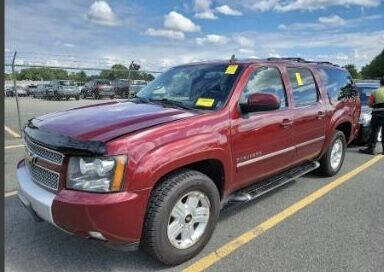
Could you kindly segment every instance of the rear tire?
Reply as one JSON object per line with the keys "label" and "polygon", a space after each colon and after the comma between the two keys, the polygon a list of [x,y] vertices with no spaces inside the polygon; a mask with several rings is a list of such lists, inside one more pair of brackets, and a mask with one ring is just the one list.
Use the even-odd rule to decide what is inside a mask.
{"label": "rear tire", "polygon": [[330,145],[327,151],[323,156],[320,161],[320,166],[319,170],[322,175],[329,177],[336,175],[342,167],[344,161],[347,144],[346,139],[344,133],[340,131],[336,131],[334,135]]}
{"label": "rear tire", "polygon": [[[220,199],[218,189],[211,179],[202,173],[191,170],[185,169],[176,172],[165,178],[151,193],[143,229],[143,235],[140,246],[144,251],[159,261],[167,265],[176,265],[184,262],[190,259],[199,253],[208,242],[214,230],[220,210]],[[170,233],[176,228],[174,235]],[[175,217],[174,214],[181,215]]]}
{"label": "rear tire", "polygon": [[97,100],[101,98],[100,97],[98,93],[97,92],[93,92],[93,98]]}

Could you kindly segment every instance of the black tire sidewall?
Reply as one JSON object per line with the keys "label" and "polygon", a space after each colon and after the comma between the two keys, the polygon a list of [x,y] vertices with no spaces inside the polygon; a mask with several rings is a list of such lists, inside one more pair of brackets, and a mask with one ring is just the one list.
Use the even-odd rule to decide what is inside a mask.
{"label": "black tire sidewall", "polygon": [[[199,173],[193,176],[195,177],[189,179],[184,182],[180,183],[173,187],[168,195],[162,202],[164,205],[155,216],[158,217],[153,220],[155,229],[159,230],[155,238],[154,244],[156,244],[156,248],[154,250],[159,259],[164,263],[172,265],[182,263],[196,255],[208,242],[215,228],[220,209],[220,197],[216,185],[206,176],[198,172],[195,173]],[[210,217],[204,233],[194,245],[186,249],[179,249],[174,247],[170,242],[167,235],[168,219],[169,221],[170,214],[174,206],[181,197],[192,191],[199,191],[205,194],[208,198],[210,202]]]}
{"label": "black tire sidewall", "polygon": [[[322,173],[327,176],[333,176],[337,174],[340,170],[343,164],[345,157],[347,145],[345,136],[343,132],[339,131],[337,131],[334,135],[331,143],[326,153],[321,162],[322,168]],[[338,168],[334,169],[332,168],[331,163],[331,155],[333,147],[337,139],[341,139],[341,140],[343,144],[343,152],[341,160],[339,165]]]}

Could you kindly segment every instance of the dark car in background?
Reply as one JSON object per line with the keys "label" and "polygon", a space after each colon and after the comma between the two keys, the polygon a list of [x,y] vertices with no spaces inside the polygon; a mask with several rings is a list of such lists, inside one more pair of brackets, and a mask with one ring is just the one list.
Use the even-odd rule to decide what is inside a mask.
{"label": "dark car in background", "polygon": [[35,98],[44,98],[49,99],[54,96],[53,95],[52,85],[48,83],[44,83],[46,84],[41,84],[37,85],[37,89],[33,96]]}
{"label": "dark car in background", "polygon": [[139,91],[147,85],[147,82],[143,80],[132,80],[132,81],[125,79],[117,79],[112,82],[113,88],[116,95],[123,98],[131,98],[135,96]]}
{"label": "dark car in background", "polygon": [[99,99],[104,97],[108,97],[112,99],[115,97],[115,93],[110,81],[109,80],[101,79],[97,79],[89,81],[85,84],[83,90],[82,88],[81,94],[82,98],[86,98],[91,97],[95,99]]}
{"label": "dark car in background", "polygon": [[[369,98],[373,91],[377,90],[380,86],[379,80],[359,80],[355,82],[359,92],[361,103],[361,113],[359,122],[360,124],[360,130],[358,140],[359,144],[365,144],[368,142],[371,132],[371,126],[370,124],[372,116],[372,109],[368,105]],[[380,141],[382,141],[382,131],[379,132],[378,139]]]}
{"label": "dark car in background", "polygon": [[122,98],[129,98],[130,88],[129,80],[125,79],[117,79],[113,81],[112,82],[112,87],[116,96],[118,96]]}
{"label": "dark car in background", "polygon": [[130,86],[130,92],[129,96],[130,98],[134,97],[137,93],[147,85],[147,82],[143,80],[134,80]]}

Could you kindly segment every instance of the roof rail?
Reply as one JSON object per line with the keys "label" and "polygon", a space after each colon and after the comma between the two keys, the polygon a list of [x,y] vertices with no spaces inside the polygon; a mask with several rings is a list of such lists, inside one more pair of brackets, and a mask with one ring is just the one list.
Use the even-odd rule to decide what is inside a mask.
{"label": "roof rail", "polygon": [[307,61],[307,63],[311,63],[324,64],[330,65],[338,67],[340,67],[339,65],[326,61]]}
{"label": "roof rail", "polygon": [[306,60],[302,58],[296,57],[289,57],[283,58],[271,57],[266,59],[269,61],[282,60],[289,61],[293,61],[303,63],[308,63],[325,64],[330,65],[338,67],[340,67],[339,65],[331,63],[332,62],[324,61],[316,61]]}
{"label": "roof rail", "polygon": [[302,58],[296,57],[287,57],[281,58],[275,57],[271,57],[266,59],[269,61],[278,60],[296,61],[297,62],[306,62],[306,60]]}

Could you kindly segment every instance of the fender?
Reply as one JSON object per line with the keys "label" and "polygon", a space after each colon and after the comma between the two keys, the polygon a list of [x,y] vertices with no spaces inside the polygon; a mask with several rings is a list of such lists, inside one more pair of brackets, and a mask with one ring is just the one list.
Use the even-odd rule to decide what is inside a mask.
{"label": "fender", "polygon": [[[323,150],[320,155],[319,157],[323,156],[327,151],[329,146],[330,146],[332,139],[337,127],[341,124],[343,123],[347,123],[351,125],[351,130],[353,129],[352,125],[353,121],[352,116],[350,116],[347,112],[347,110],[339,110],[335,112],[334,113],[329,121],[329,125],[326,129],[326,134],[325,132],[326,138]],[[353,138],[352,134],[353,132],[351,131],[351,136],[350,138]]]}
{"label": "fender", "polygon": [[213,159],[221,162],[224,170],[224,187],[228,184],[228,180],[231,175],[231,154],[229,146],[229,140],[226,135],[217,133],[207,133],[192,136],[174,141],[155,148],[143,156],[138,163],[128,168],[134,173],[128,182],[128,187],[131,191],[154,187],[157,182],[164,176],[169,173],[186,165],[205,160]]}

